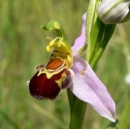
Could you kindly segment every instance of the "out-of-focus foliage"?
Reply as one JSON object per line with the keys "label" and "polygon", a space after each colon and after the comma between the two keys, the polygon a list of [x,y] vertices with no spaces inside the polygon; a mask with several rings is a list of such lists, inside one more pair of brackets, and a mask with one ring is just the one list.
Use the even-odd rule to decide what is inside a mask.
{"label": "out-of-focus foliage", "polygon": [[[49,41],[45,38],[48,36],[52,37],[55,35],[50,33],[43,31],[39,26],[43,24],[47,24],[50,19],[55,19],[59,21],[63,26],[70,42],[73,45],[75,38],[80,35],[81,27],[81,18],[83,13],[87,11],[87,7],[88,3],[84,0],[69,1],[59,0],[30,0],[26,1],[18,0],[4,0],[0,2],[0,129],[45,129],[67,129],[69,125],[70,118],[69,117],[69,105],[67,97],[66,91],[63,91],[55,101],[51,101],[47,100],[41,101],[35,99],[30,96],[28,88],[26,81],[30,79],[35,72],[34,67],[40,64],[46,64],[49,58],[49,54],[45,53],[45,47]],[[130,62],[128,57],[130,57],[130,37],[128,36],[130,32],[130,28],[129,23],[125,23],[117,26],[116,30],[106,50],[103,54],[97,66],[97,73],[100,79],[104,82],[117,105],[117,116],[119,120],[119,127],[122,129],[130,129],[130,124],[129,120],[130,114],[129,110],[130,108],[130,84],[125,84],[125,76],[130,72],[129,68]],[[88,105],[86,112],[83,129],[97,129],[106,128],[109,121],[101,117]],[[128,51],[127,53],[124,51]]]}

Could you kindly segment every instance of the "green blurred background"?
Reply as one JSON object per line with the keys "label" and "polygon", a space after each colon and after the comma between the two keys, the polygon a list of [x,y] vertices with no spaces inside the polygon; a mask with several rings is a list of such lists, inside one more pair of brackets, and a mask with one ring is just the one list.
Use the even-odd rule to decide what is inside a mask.
{"label": "green blurred background", "polygon": [[[4,0],[0,2],[0,129],[68,129],[69,124],[70,120],[69,107],[66,90],[62,91],[59,96],[55,101],[46,100],[42,101],[32,98],[29,93],[28,87],[26,83],[32,76],[35,72],[35,66],[42,64],[46,64],[49,58],[49,54],[46,53],[45,48],[49,41],[45,38],[48,36],[52,37],[55,35],[50,32],[46,32],[38,26],[43,24],[47,24],[49,20],[53,18],[58,20],[63,26],[70,42],[73,45],[75,38],[80,35],[81,29],[81,18],[83,13],[87,11],[87,7],[88,3],[87,0],[74,0],[70,1],[58,0],[30,0],[26,1],[20,0]],[[115,32],[106,49],[98,63],[96,72],[99,77],[107,87],[109,91],[116,103],[117,107],[117,116],[119,120],[119,129],[130,129],[130,84],[126,83],[125,78],[128,73],[130,73],[130,28],[129,22],[123,24],[117,25]],[[92,107],[88,104],[87,108],[84,122],[83,129],[105,129],[110,121],[98,115]]]}

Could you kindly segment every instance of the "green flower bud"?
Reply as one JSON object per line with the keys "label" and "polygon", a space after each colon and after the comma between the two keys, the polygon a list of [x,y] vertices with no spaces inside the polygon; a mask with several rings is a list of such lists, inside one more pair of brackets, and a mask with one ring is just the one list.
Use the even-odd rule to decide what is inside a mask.
{"label": "green flower bud", "polygon": [[128,21],[130,18],[130,0],[103,0],[99,6],[98,5],[97,11],[98,15],[101,20],[102,21],[106,24],[113,24],[122,23]]}

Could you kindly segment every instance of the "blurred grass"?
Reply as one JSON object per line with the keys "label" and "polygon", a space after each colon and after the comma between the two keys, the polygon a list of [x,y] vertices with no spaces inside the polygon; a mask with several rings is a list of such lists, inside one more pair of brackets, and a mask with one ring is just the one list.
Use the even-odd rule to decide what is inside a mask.
{"label": "blurred grass", "polygon": [[[18,0],[20,1],[12,0],[5,0],[0,2],[0,47],[0,106],[0,129],[42,129],[40,128],[49,129],[67,129],[70,120],[69,115],[69,108],[66,91],[63,91],[59,96],[56,101],[48,101],[50,100],[40,101],[36,100],[30,96],[28,89],[26,85],[26,81],[30,79],[35,72],[34,69],[36,65],[42,64],[46,64],[50,55],[45,52],[45,47],[48,43],[47,36],[53,36],[53,34],[43,31],[39,26],[43,24],[47,24],[49,20],[53,18],[58,20],[63,25],[69,40],[72,45],[76,37],[80,34],[81,28],[81,19],[82,15],[87,9],[87,2],[84,0],[71,1],[51,0],[44,1],[42,0],[30,0],[26,1]],[[130,55],[130,36],[129,38],[130,28],[129,23],[125,23],[117,26],[116,30],[97,66],[97,73],[99,77],[104,83],[107,87],[109,91],[116,103],[117,107],[117,116],[119,119],[119,129],[130,129],[130,124],[129,120],[130,114],[129,110],[130,108],[130,84],[125,84],[125,76],[130,72],[128,68],[130,64],[130,62],[127,58],[129,52]],[[88,105],[84,122],[84,126],[83,129],[97,129],[106,128],[109,121],[101,117]],[[127,48],[128,52],[127,54],[123,54],[125,49]]]}

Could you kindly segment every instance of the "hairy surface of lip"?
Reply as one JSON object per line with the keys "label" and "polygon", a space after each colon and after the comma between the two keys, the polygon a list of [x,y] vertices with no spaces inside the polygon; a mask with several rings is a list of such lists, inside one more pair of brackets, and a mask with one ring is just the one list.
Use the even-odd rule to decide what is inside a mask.
{"label": "hairy surface of lip", "polygon": [[[34,97],[38,99],[50,99],[54,100],[58,95],[61,89],[67,88],[71,82],[71,74],[69,70],[65,67],[66,66],[61,64],[65,62],[59,61],[61,60],[57,58],[53,58],[53,59],[49,61],[48,65],[46,67],[44,66],[40,67],[40,69],[32,78],[30,81],[29,86],[30,94]],[[49,69],[51,75],[52,74],[50,77],[47,77],[47,74],[49,74],[49,73],[47,70]],[[42,72],[39,75],[39,73],[41,69]],[[52,70],[55,69],[54,71]],[[48,72],[43,72],[46,71]],[[56,74],[55,72],[56,70]],[[60,67],[62,68],[59,68]]]}

